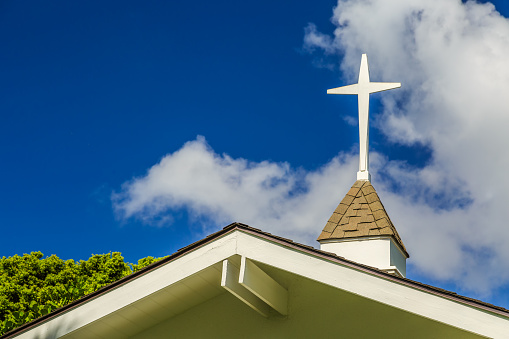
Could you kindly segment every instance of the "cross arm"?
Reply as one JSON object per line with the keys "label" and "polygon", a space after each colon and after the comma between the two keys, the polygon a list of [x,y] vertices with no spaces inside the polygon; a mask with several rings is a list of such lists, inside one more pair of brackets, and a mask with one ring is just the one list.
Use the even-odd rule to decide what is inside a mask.
{"label": "cross arm", "polygon": [[344,86],[327,90],[327,94],[344,94],[355,95],[359,94],[359,86],[358,84],[354,84],[352,85]]}
{"label": "cross arm", "polygon": [[392,89],[399,88],[401,87],[401,83],[378,82],[377,82],[371,82],[368,84],[369,88],[368,86],[369,93],[374,93]]}

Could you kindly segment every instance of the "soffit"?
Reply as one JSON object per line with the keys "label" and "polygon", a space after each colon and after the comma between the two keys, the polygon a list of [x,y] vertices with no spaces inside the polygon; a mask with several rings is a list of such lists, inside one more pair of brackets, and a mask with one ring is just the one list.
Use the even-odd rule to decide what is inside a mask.
{"label": "soffit", "polygon": [[207,268],[126,306],[70,333],[62,337],[66,339],[83,338],[100,338],[117,339],[130,337],[151,327],[161,322],[169,319],[225,292],[220,286],[221,278],[221,265],[218,263]]}
{"label": "soffit", "polygon": [[[302,326],[295,335],[309,331],[326,335],[331,333],[330,327],[315,328],[327,322],[335,320],[341,325],[341,332],[348,336],[370,337],[392,335],[397,337],[406,333],[413,333],[414,338],[428,338],[432,336],[452,338],[478,338],[482,337],[448,325],[339,289],[327,285],[263,263],[257,263],[261,269],[284,286],[289,292],[289,303],[292,320],[288,321],[285,317],[272,316],[267,320],[220,288],[221,264],[216,264],[166,288],[62,337],[66,339],[93,338],[118,339],[130,337],[139,338],[159,338],[161,333],[171,333],[177,337],[191,334],[200,337],[210,334],[212,330],[222,333],[220,337],[229,338],[228,334],[232,335],[232,323],[238,323],[243,331],[253,326],[253,330],[245,332],[244,337],[256,337],[260,327],[271,328],[273,337],[279,337],[277,330],[287,333],[297,331],[293,327]],[[241,257],[233,256],[228,259],[238,262]],[[196,323],[197,319],[204,319],[208,321]],[[371,326],[364,326],[368,322]]]}

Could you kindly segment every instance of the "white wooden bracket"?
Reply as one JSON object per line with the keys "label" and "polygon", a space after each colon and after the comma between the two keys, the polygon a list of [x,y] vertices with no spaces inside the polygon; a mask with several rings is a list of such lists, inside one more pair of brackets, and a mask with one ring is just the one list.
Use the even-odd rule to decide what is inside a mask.
{"label": "white wooden bracket", "polygon": [[269,306],[241,285],[239,283],[239,269],[230,260],[226,259],[223,262],[221,285],[223,287],[247,305],[260,314],[265,317],[269,317],[270,310]]}
{"label": "white wooden bracket", "polygon": [[250,260],[242,255],[240,270],[231,260],[225,259],[223,263],[221,286],[238,298],[243,302],[263,316],[268,318],[271,308],[283,315],[288,315],[288,291]]}
{"label": "white wooden bracket", "polygon": [[288,291],[250,260],[243,256],[241,257],[241,266],[240,270],[239,283],[282,315],[288,315],[288,308],[287,304],[288,300]]}

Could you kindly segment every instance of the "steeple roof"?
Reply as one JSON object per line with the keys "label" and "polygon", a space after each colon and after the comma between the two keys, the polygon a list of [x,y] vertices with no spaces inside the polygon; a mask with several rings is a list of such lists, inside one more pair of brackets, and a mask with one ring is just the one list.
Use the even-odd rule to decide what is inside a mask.
{"label": "steeple roof", "polygon": [[403,243],[396,229],[390,219],[374,188],[369,181],[362,181],[358,180],[353,185],[331,216],[317,240],[320,241],[332,239],[348,239],[378,236],[388,236],[392,237],[404,252],[407,257],[409,256]]}

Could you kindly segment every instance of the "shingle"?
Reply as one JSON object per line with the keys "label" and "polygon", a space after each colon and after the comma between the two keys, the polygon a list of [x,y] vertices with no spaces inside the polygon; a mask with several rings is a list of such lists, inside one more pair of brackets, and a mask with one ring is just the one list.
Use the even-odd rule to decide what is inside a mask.
{"label": "shingle", "polygon": [[361,232],[362,236],[368,236],[370,231],[371,223],[360,223],[357,225],[357,229]]}
{"label": "shingle", "polygon": [[386,214],[385,210],[376,210],[378,211],[373,211],[373,215],[376,221],[377,220],[384,218],[387,218],[387,214]]}
{"label": "shingle", "polygon": [[354,197],[349,195],[346,195],[341,202],[341,204],[344,204],[349,206],[352,202],[354,199]]}
{"label": "shingle", "polygon": [[375,220],[372,214],[365,210],[361,210],[359,214],[360,214],[361,220],[360,218],[360,222],[365,223],[370,223],[375,221]]}
{"label": "shingle", "polygon": [[371,230],[379,230],[379,227],[375,224],[377,223],[373,222],[369,224],[371,224]]}
{"label": "shingle", "polygon": [[345,232],[338,227],[334,231],[330,236],[330,238],[336,239],[340,239],[344,238],[344,236]]}
{"label": "shingle", "polygon": [[379,201],[379,198],[377,194],[375,193],[371,193],[365,196],[365,200],[369,203],[376,202],[374,201]]}
{"label": "shingle", "polygon": [[352,217],[357,216],[357,210],[352,207],[352,204],[350,207],[344,215],[348,217]]}
{"label": "shingle", "polygon": [[349,195],[355,197],[358,193],[360,191],[360,187],[353,187],[348,191],[347,195]]}
{"label": "shingle", "polygon": [[378,229],[372,229],[370,230],[368,235],[371,236],[376,236],[380,235],[380,230]]}
{"label": "shingle", "polygon": [[390,225],[389,221],[387,220],[389,219],[384,218],[382,219],[380,219],[376,221],[377,226],[380,228],[389,227]]}
{"label": "shingle", "polygon": [[328,233],[332,233],[333,231],[337,226],[337,224],[329,222],[328,222],[324,228],[323,231]]}
{"label": "shingle", "polygon": [[350,216],[349,223],[350,224],[356,224],[360,223],[361,217],[359,216],[352,216],[351,218]]}
{"label": "shingle", "polygon": [[383,206],[380,201],[377,201],[370,203],[369,206],[371,210],[372,211],[374,212],[375,211],[384,209]]}
{"label": "shingle", "polygon": [[345,232],[345,233],[344,237],[347,238],[353,238],[362,236],[361,232],[357,230],[353,231],[349,231]]}
{"label": "shingle", "polygon": [[340,226],[340,229],[346,232],[349,231],[353,231],[358,229],[358,223],[354,223],[353,222]]}
{"label": "shingle", "polygon": [[370,194],[371,193],[376,193],[375,189],[374,188],[371,184],[367,184],[362,187],[362,191],[365,196]]}
{"label": "shingle", "polygon": [[339,214],[342,215],[345,213],[348,207],[348,205],[342,204],[340,203],[334,212]]}
{"label": "shingle", "polygon": [[361,209],[363,205],[361,204],[355,203],[355,200],[350,206],[350,208],[348,209],[353,210],[351,209],[355,210],[359,210]]}
{"label": "shingle", "polygon": [[354,201],[355,204],[367,204],[368,202],[364,196],[364,195],[359,196],[361,197],[356,197]]}
{"label": "shingle", "polygon": [[341,215],[337,213],[333,213],[329,220],[329,223],[332,223],[337,225],[339,222],[342,216],[343,215]]}
{"label": "shingle", "polygon": [[324,231],[322,231],[322,232],[318,238],[318,240],[320,240],[329,239],[331,235],[332,234]]}

